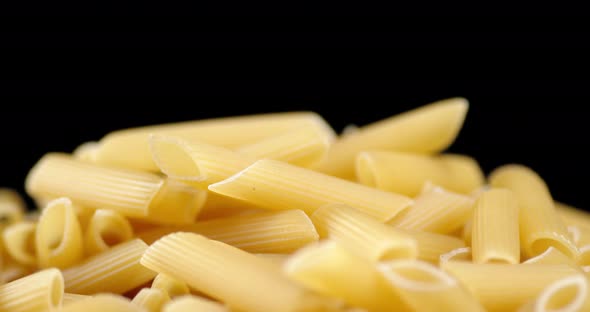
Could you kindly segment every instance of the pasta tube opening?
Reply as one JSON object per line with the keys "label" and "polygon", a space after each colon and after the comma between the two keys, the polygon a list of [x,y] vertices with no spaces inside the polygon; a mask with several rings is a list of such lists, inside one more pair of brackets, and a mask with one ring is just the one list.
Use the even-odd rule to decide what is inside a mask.
{"label": "pasta tube opening", "polygon": [[197,163],[190,155],[186,145],[183,140],[178,139],[171,137],[150,135],[149,139],[150,147],[154,161],[163,173],[172,178],[187,181],[202,181],[206,179],[202,174]]}

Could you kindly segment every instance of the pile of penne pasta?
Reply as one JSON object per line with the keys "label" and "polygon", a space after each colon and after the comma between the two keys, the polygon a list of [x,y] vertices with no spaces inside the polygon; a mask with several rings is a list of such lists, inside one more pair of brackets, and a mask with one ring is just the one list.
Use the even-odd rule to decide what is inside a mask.
{"label": "pile of penne pasta", "polygon": [[469,107],[466,99],[454,98],[434,103],[359,128],[350,127],[338,137],[324,119],[312,112],[292,112],[213,119],[114,131],[97,142],[84,143],[71,154],[48,153],[32,168],[26,180],[26,191],[38,205],[36,212],[27,212],[19,194],[7,189],[0,190],[0,312],[73,311],[215,312],[414,311],[560,311],[590,311],[590,217],[585,212],[554,202],[545,183],[533,170],[521,165],[503,165],[485,177],[477,162],[469,156],[442,153],[457,137]]}

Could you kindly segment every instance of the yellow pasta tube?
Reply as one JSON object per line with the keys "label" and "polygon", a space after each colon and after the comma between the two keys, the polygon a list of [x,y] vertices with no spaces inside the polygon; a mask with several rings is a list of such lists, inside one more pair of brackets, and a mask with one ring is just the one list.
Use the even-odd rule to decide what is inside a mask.
{"label": "yellow pasta tube", "polygon": [[286,254],[268,253],[257,253],[256,256],[267,261],[267,263],[270,263],[274,265],[278,268],[282,268],[283,264],[286,262],[290,255]]}
{"label": "yellow pasta tube", "polygon": [[462,227],[472,214],[473,200],[467,196],[451,192],[436,186],[431,185],[426,187],[422,193],[416,198],[414,204],[403,212],[387,223],[397,227],[408,229],[447,234],[451,233]]}
{"label": "yellow pasta tube", "polygon": [[557,213],[565,225],[574,226],[580,231],[581,236],[578,245],[584,245],[590,243],[590,214],[582,210],[577,209],[573,207],[559,202],[555,202],[555,205]]}
{"label": "yellow pasta tube", "polygon": [[476,203],[474,211],[472,241],[473,259],[475,263],[481,263],[498,262],[516,264],[520,262],[519,227],[518,204],[511,191],[503,189],[493,189],[480,196]]}
{"label": "yellow pasta tube", "polygon": [[152,222],[166,224],[190,223],[195,219],[205,199],[206,192],[193,189],[182,183],[163,178],[154,174],[143,172],[103,167],[75,160],[68,155],[51,153],[45,156],[36,164],[27,177],[26,184],[27,192],[33,196],[48,197],[66,196],[76,204],[92,208],[99,208],[115,210],[125,216],[148,219]]}
{"label": "yellow pasta tube", "polygon": [[198,216],[198,221],[220,218],[225,218],[261,210],[256,206],[240,200],[210,192],[208,190],[206,200]]}
{"label": "yellow pasta tube", "polygon": [[176,279],[168,275],[164,274],[158,274],[152,283],[151,288],[163,290],[170,298],[172,298],[184,295],[191,293],[186,283],[178,279]]}
{"label": "yellow pasta tube", "polygon": [[361,307],[371,311],[410,311],[409,307],[390,289],[383,278],[376,269],[375,264],[367,259],[348,251],[336,242],[328,240],[317,244],[311,245],[300,250],[290,257],[284,265],[284,270],[289,277],[310,289],[323,295],[337,298],[352,306]]}
{"label": "yellow pasta tube", "polygon": [[143,309],[131,303],[127,298],[110,294],[100,294],[100,295],[89,297],[82,300],[79,300],[69,304],[60,310],[60,312],[78,312],[82,311],[87,312],[103,312],[107,311],[112,312],[146,312]]}
{"label": "yellow pasta tube", "polygon": [[417,248],[415,240],[410,236],[390,226],[381,223],[373,218],[345,205],[339,204],[333,204],[324,206],[318,209],[312,214],[311,219],[322,238],[329,238],[336,241],[345,247],[362,256],[374,261],[403,258],[417,258]]}
{"label": "yellow pasta tube", "polygon": [[167,293],[159,289],[147,288],[142,288],[133,299],[131,302],[141,308],[147,312],[159,312],[166,302],[170,301],[170,298]]}
{"label": "yellow pasta tube", "polygon": [[[24,214],[26,207],[24,201],[16,191],[10,189],[0,188],[0,232],[10,225],[23,220]],[[1,243],[0,246],[1,249]]]}
{"label": "yellow pasta tube", "polygon": [[472,260],[472,255],[471,248],[469,247],[462,247],[450,251],[447,253],[440,255],[440,260],[439,264],[441,265],[445,262],[452,261],[467,261],[471,262]]}
{"label": "yellow pasta tube", "polygon": [[356,155],[361,151],[378,149],[430,154],[436,153],[445,149],[453,142],[463,123],[468,107],[468,101],[462,98],[453,98],[428,105],[362,127],[355,132],[342,137],[333,144],[326,157],[319,165],[317,169],[322,172],[348,179],[354,179],[354,163]]}
{"label": "yellow pasta tube", "polygon": [[53,310],[58,307],[61,303],[64,290],[64,282],[61,272],[57,269],[47,269],[0,286],[0,311],[21,312],[32,312]]}
{"label": "yellow pasta tube", "polygon": [[83,295],[68,293],[64,293],[63,295],[62,302],[62,306],[65,306],[70,304],[81,300],[87,299],[91,296]]}
{"label": "yellow pasta tube", "polygon": [[356,160],[356,167],[357,179],[363,184],[383,190],[390,191],[410,196],[415,196],[419,194],[424,184],[428,181],[452,191],[468,194],[482,186],[484,182],[484,177],[481,169],[478,164],[473,158],[461,155],[449,154],[434,156],[383,151],[367,151],[359,154]]}
{"label": "yellow pasta tube", "polygon": [[59,198],[50,202],[42,212],[35,233],[35,248],[38,260],[38,265],[42,268],[54,267],[61,268],[65,268],[77,263],[83,258],[84,251],[82,235],[82,231],[73,207],[71,201],[67,198]]}
{"label": "yellow pasta tube", "polygon": [[439,262],[440,256],[458,248],[465,247],[465,243],[461,240],[455,237],[434,233],[411,230],[396,229],[399,231],[408,235],[416,242],[417,250],[417,259],[437,264]]}
{"label": "yellow pasta tube", "polygon": [[546,185],[542,179],[533,171],[526,167],[518,165],[507,165],[496,169],[490,176],[490,184],[494,187],[506,188],[511,190],[519,202],[520,235],[521,247],[527,257],[532,257],[541,253],[551,246],[557,248],[569,257],[576,258],[579,252],[570,237],[565,226],[557,214],[552,198]]}
{"label": "yellow pasta tube", "polygon": [[18,263],[27,266],[35,266],[37,263],[37,259],[35,243],[35,239],[36,223],[26,221],[24,222],[16,223],[6,228],[2,234],[3,243],[8,254],[8,255]]}
{"label": "yellow pasta tube", "polygon": [[202,312],[230,312],[230,310],[222,304],[199,297],[191,295],[187,295],[171,301],[165,305],[162,311],[165,312],[193,312],[197,311]]}
{"label": "yellow pasta tube", "polygon": [[388,192],[381,191],[354,183],[274,160],[263,159],[256,162],[242,171],[227,179],[209,186],[209,190],[224,195],[247,201],[266,209],[280,210],[297,209],[302,209],[309,214],[323,205],[334,203],[340,203],[345,204],[374,217],[383,222],[388,221],[411,204],[412,200],[404,196]]}
{"label": "yellow pasta tube", "polygon": [[85,251],[87,255],[94,255],[102,252],[112,247],[113,246],[132,239],[133,235],[133,230],[128,220],[115,211],[99,209],[95,211],[90,219],[84,237]]}
{"label": "yellow pasta tube", "polygon": [[153,161],[148,145],[148,135],[153,134],[177,137],[187,141],[200,141],[229,148],[234,148],[259,141],[272,136],[292,130],[322,124],[329,130],[329,125],[317,114],[310,112],[291,112],[285,113],[257,115],[212,119],[128,129],[112,132],[100,140],[100,147],[97,153],[97,163],[150,171],[158,171],[157,167]]}
{"label": "yellow pasta tube", "polygon": [[588,299],[588,281],[583,275],[573,275],[559,280],[546,287],[535,300],[519,309],[518,312],[548,312],[552,311],[569,312],[586,311],[590,306],[585,304]]}
{"label": "yellow pasta tube", "polygon": [[490,312],[499,311],[512,311],[538,296],[543,289],[550,284],[562,278],[580,273],[577,269],[567,265],[540,264],[532,265],[490,264],[476,264],[459,261],[451,261],[440,264],[443,269],[458,279]]}
{"label": "yellow pasta tube", "polygon": [[291,210],[279,212],[269,212],[204,221],[189,225],[174,227],[164,227],[146,231],[137,235],[149,245],[164,235],[176,232],[191,232],[201,234],[211,239],[218,240],[249,252],[258,253],[290,253],[309,243],[317,241],[319,236],[314,226],[307,215],[300,210]]}
{"label": "yellow pasta tube", "polygon": [[576,264],[579,265],[584,272],[590,272],[590,245],[580,246],[580,255],[578,259],[577,260]]}
{"label": "yellow pasta tube", "polygon": [[[289,311],[319,311],[329,302],[312,294],[283,276],[276,273],[275,269],[269,267],[265,261],[245,252],[220,242],[210,240],[202,236],[190,233],[176,233],[163,237],[148,248],[141,260],[141,264],[150,269],[186,281],[189,286],[206,294],[222,301],[234,308],[247,311],[272,311],[276,312]],[[228,283],[228,276],[240,276]]]}
{"label": "yellow pasta tube", "polygon": [[102,292],[108,292],[121,294],[142,285],[155,277],[156,273],[142,266],[139,261],[148,246],[142,240],[136,239],[115,246],[102,253],[96,255],[87,259],[78,265],[69,268],[63,271],[66,292],[80,294],[92,294]]}
{"label": "yellow pasta tube", "polygon": [[90,141],[92,142],[86,142],[77,147],[72,153],[73,157],[79,160],[91,163],[96,163],[97,155],[100,145],[98,142]]}
{"label": "yellow pasta tube", "polygon": [[13,281],[23,277],[32,273],[33,271],[31,266],[25,266],[21,264],[17,263],[13,261],[4,261],[2,269],[0,272],[0,284]]}
{"label": "yellow pasta tube", "polygon": [[479,311],[484,312],[485,310],[477,300],[457,283],[457,281],[447,274],[436,267],[425,262],[413,260],[398,260],[381,263],[378,267],[380,272],[387,280],[393,289],[412,307],[414,311],[439,311],[444,312],[467,311]]}
{"label": "yellow pasta tube", "polygon": [[561,264],[568,265],[574,268],[578,267],[575,261],[570,258],[557,249],[553,247],[549,247],[546,251],[534,257],[528,259],[521,264]]}
{"label": "yellow pasta tube", "polygon": [[473,218],[471,218],[467,220],[464,225],[461,233],[461,237],[467,245],[471,245],[472,243],[473,229]]}

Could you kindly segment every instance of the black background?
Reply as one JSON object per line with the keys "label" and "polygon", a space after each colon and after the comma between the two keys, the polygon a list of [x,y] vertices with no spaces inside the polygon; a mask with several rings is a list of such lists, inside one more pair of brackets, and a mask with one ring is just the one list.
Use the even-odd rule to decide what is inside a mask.
{"label": "black background", "polygon": [[[499,165],[507,163],[521,163],[532,167],[545,179],[556,199],[586,209],[590,208],[588,192],[590,168],[587,149],[589,120],[586,107],[590,100],[590,82],[581,80],[495,79],[447,79],[425,80],[404,79],[398,80],[341,80],[337,79],[303,80],[270,79],[262,80],[219,80],[213,79],[172,81],[137,80],[103,81],[78,80],[22,82],[18,84],[3,83],[4,87],[14,86],[13,92],[27,94],[67,95],[71,93],[84,96],[76,98],[57,98],[49,96],[32,99],[8,97],[2,99],[3,109],[0,120],[0,185],[21,189],[29,168],[45,153],[51,151],[71,151],[82,142],[99,139],[111,130],[142,125],[244,114],[298,110],[312,110],[322,114],[338,132],[347,124],[363,125],[436,100],[457,96],[467,97],[471,104],[465,125],[450,151],[472,155],[477,158],[486,173]],[[68,103],[73,108],[64,108],[56,103]]]}

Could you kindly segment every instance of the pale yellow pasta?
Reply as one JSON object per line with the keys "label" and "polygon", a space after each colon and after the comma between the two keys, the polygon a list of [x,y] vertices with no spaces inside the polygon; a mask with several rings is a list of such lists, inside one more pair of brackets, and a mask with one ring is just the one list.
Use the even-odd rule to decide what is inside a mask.
{"label": "pale yellow pasta", "polygon": [[574,226],[567,226],[567,230],[570,235],[573,242],[578,246],[580,246],[581,236],[582,238],[582,232],[578,227]]}
{"label": "pale yellow pasta", "polygon": [[558,202],[554,202],[557,213],[566,225],[570,225],[585,228],[590,228],[590,213],[565,204]]}
{"label": "pale yellow pasta", "polygon": [[567,256],[557,249],[553,247],[549,247],[546,251],[532,258],[530,258],[523,262],[523,264],[561,264],[568,265],[574,268],[578,269],[578,266],[574,260]]}
{"label": "pale yellow pasta", "polygon": [[449,234],[461,228],[468,219],[472,215],[473,201],[470,197],[448,191],[440,187],[427,183],[423,191],[415,200],[413,205],[387,223],[396,227],[408,229],[418,230],[443,234]]}
{"label": "pale yellow pasta", "polygon": [[580,273],[577,269],[568,265],[558,264],[515,265],[509,264],[476,264],[460,261],[450,261],[440,264],[443,269],[458,279],[482,304],[489,311],[513,311],[539,295],[543,289],[552,283],[562,278]]}
{"label": "pale yellow pasta", "polygon": [[278,268],[282,268],[283,264],[286,262],[289,257],[289,255],[288,254],[268,253],[257,253],[256,256],[266,261],[271,264],[275,265]]}
{"label": "pale yellow pasta", "polygon": [[88,258],[83,262],[78,265],[69,268],[63,271],[66,292],[80,294],[92,294],[102,292],[107,292],[121,294],[142,285],[155,277],[156,273],[142,266],[139,261],[148,246],[142,240],[135,239],[130,241],[120,244],[92,257]]}
{"label": "pale yellow pasta", "polygon": [[524,251],[525,257],[532,257],[541,253],[551,246],[557,248],[569,257],[576,258],[579,252],[576,246],[572,241],[566,227],[560,219],[556,211],[553,200],[545,183],[535,172],[528,168],[520,165],[506,165],[494,170],[490,176],[490,184],[494,187],[506,188],[511,190],[517,199],[519,204],[520,235],[521,247]]}
{"label": "pale yellow pasta", "polygon": [[204,298],[191,295],[187,295],[173,300],[167,303],[164,307],[162,311],[165,312],[229,312],[231,311],[225,306],[221,304]]}
{"label": "pale yellow pasta", "polygon": [[165,274],[158,274],[152,283],[151,288],[163,290],[170,298],[172,298],[188,294],[191,292],[185,282]]}
{"label": "pale yellow pasta", "polygon": [[242,171],[227,179],[209,186],[209,190],[224,195],[247,201],[266,209],[278,210],[301,209],[310,214],[318,208],[326,204],[337,203],[346,204],[374,217],[383,222],[387,221],[412,204],[412,200],[404,196],[388,192],[384,192],[348,181],[326,175],[279,161],[264,159],[256,162]]}
{"label": "pale yellow pasta", "polygon": [[335,241],[329,240],[303,248],[290,257],[284,266],[284,270],[290,278],[320,294],[340,299],[349,305],[364,308],[368,311],[410,311],[409,307],[388,286],[385,280],[376,269],[375,263],[344,248]]}
{"label": "pale yellow pasta", "polygon": [[176,232],[191,232],[203,235],[215,240],[221,241],[249,252],[258,253],[290,253],[309,243],[317,241],[319,236],[314,226],[307,215],[300,210],[288,210],[290,211],[257,213],[242,216],[204,221],[189,225],[174,227],[164,227],[151,230],[141,233],[137,236],[149,244],[165,235]]}
{"label": "pale yellow pasta", "polygon": [[411,236],[399,231],[392,227],[379,222],[379,221],[352,208],[341,204],[326,205],[318,209],[312,214],[311,219],[322,238],[329,238],[360,255],[374,261],[403,258],[417,258],[417,245],[415,241]]}
{"label": "pale yellow pasta", "polygon": [[73,207],[71,201],[67,198],[59,198],[50,202],[42,212],[35,233],[35,248],[39,267],[43,268],[56,267],[62,269],[73,265],[77,263],[83,258],[84,252],[82,231]]}
{"label": "pale yellow pasta", "polygon": [[465,243],[460,239],[451,236],[434,233],[411,230],[398,229],[398,231],[402,232],[410,236],[416,242],[417,250],[417,259],[437,264],[439,262],[440,256],[458,248],[465,247]]}
{"label": "pale yellow pasta", "polygon": [[[191,287],[226,303],[235,309],[249,311],[272,311],[276,312],[287,311],[318,311],[326,305],[332,303],[309,292],[286,278],[276,273],[275,269],[269,267],[265,261],[238,249],[217,241],[210,240],[202,236],[190,233],[176,233],[163,237],[148,248],[141,260],[142,265],[159,273],[167,274],[175,278],[183,280]],[[228,280],[229,276],[240,277],[234,279]]]}
{"label": "pale yellow pasta", "polygon": [[3,265],[2,269],[0,272],[0,284],[10,282],[16,280],[32,273],[33,271],[30,266],[26,266],[21,264],[16,263],[12,261],[7,262],[12,259],[5,259]]}
{"label": "pale yellow pasta", "polygon": [[461,237],[465,242],[467,245],[471,245],[472,244],[473,226],[473,218],[470,218],[470,219],[466,221],[464,225],[462,230]]}
{"label": "pale yellow pasta", "polygon": [[2,237],[4,246],[7,253],[14,261],[25,266],[35,266],[37,263],[37,259],[35,243],[35,235],[37,224],[32,222],[25,221],[8,226],[3,232]]}
{"label": "pale yellow pasta", "polygon": [[553,311],[566,312],[589,311],[590,305],[585,304],[588,299],[588,280],[582,275],[573,275],[559,280],[546,287],[535,300],[524,306],[519,309],[518,312],[549,312]]}
{"label": "pale yellow pasta", "polygon": [[481,195],[477,201],[474,211],[472,235],[472,245],[473,261],[476,263],[490,263],[490,262],[515,264],[520,263],[519,220],[518,207],[518,203],[510,190],[502,189],[493,189]]}
{"label": "pale yellow pasta", "polygon": [[97,163],[157,172],[157,167],[153,161],[148,145],[148,138],[150,134],[173,136],[189,141],[201,141],[205,143],[214,144],[228,148],[234,148],[248,144],[254,143],[266,138],[295,129],[322,124],[329,129],[327,123],[317,114],[310,112],[290,112],[284,113],[257,115],[201,120],[188,122],[128,129],[112,132],[99,141],[100,145],[97,155]]}
{"label": "pale yellow pasta", "polygon": [[75,302],[89,298],[91,296],[75,294],[71,293],[64,293],[63,295],[62,302],[62,306],[65,306]]}
{"label": "pale yellow pasta", "polygon": [[206,192],[193,189],[185,184],[161,177],[150,173],[104,167],[82,162],[63,154],[51,153],[43,157],[30,172],[26,181],[26,189],[29,194],[36,197],[50,197],[65,196],[71,199],[75,204],[93,208],[99,208],[115,210],[125,216],[148,219],[152,222],[166,224],[189,223],[195,219],[205,199]]}
{"label": "pale yellow pasta", "polygon": [[140,307],[146,312],[159,312],[164,305],[171,300],[167,293],[159,289],[149,288],[142,288],[136,295],[131,302],[139,307]]}
{"label": "pale yellow pasta", "polygon": [[201,221],[206,220],[220,218],[225,218],[252,212],[257,211],[264,211],[253,204],[244,201],[210,192],[208,191],[206,200],[198,216],[197,220]]}
{"label": "pale yellow pasta", "polygon": [[378,151],[360,152],[355,162],[357,178],[361,183],[369,186],[410,196],[415,196],[419,194],[424,184],[429,181],[452,191],[468,194],[481,187],[484,182],[484,177],[481,169],[476,161],[472,158],[467,156],[451,154],[432,156],[398,152]]}
{"label": "pale yellow pasta", "polygon": [[86,255],[94,255],[105,251],[113,246],[132,239],[133,235],[133,230],[128,220],[115,211],[100,209],[94,212],[88,223],[84,236],[84,244]]}
{"label": "pale yellow pasta", "polygon": [[389,283],[392,289],[400,295],[408,305],[412,307],[413,311],[436,311],[445,312],[468,311],[479,311],[484,312],[485,310],[477,300],[470,294],[454,279],[446,273],[431,264],[425,262],[414,260],[397,260],[380,263],[378,267],[379,270]]}
{"label": "pale yellow pasta", "polygon": [[472,260],[472,252],[470,247],[462,247],[450,251],[444,254],[440,255],[439,262],[440,266],[441,265],[445,262],[452,261],[466,261],[471,262]]}
{"label": "pale yellow pasta", "polygon": [[357,155],[361,151],[378,149],[431,154],[439,152],[447,148],[455,139],[463,123],[468,107],[468,101],[462,98],[455,98],[441,101],[415,109],[359,128],[356,132],[343,136],[333,144],[324,160],[318,165],[317,169],[322,172],[348,179],[354,179],[354,162]]}
{"label": "pale yellow pasta", "polygon": [[[26,206],[23,200],[17,192],[11,189],[0,188],[0,232],[10,225],[23,220],[25,211],[26,211]],[[2,246],[0,243],[0,251]]]}
{"label": "pale yellow pasta", "polygon": [[580,255],[578,258],[576,263],[580,266],[583,271],[587,273],[590,272],[590,245],[584,245],[586,246],[582,246],[578,249],[580,250]]}
{"label": "pale yellow pasta", "polygon": [[131,303],[127,298],[110,294],[102,294],[90,297],[80,300],[71,303],[59,310],[61,312],[106,312],[104,311],[113,312],[146,312],[143,309]]}
{"label": "pale yellow pasta", "polygon": [[64,281],[61,272],[57,269],[47,269],[19,279],[4,285],[0,286],[0,311],[21,312],[33,312],[53,310],[61,305],[62,298],[64,291]]}
{"label": "pale yellow pasta", "polygon": [[72,154],[74,158],[84,161],[92,163],[96,163],[97,156],[100,146],[99,142],[89,141],[91,142],[86,142],[80,145],[74,150]]}

